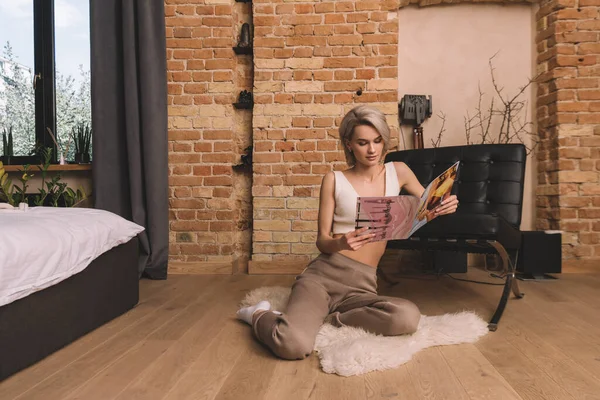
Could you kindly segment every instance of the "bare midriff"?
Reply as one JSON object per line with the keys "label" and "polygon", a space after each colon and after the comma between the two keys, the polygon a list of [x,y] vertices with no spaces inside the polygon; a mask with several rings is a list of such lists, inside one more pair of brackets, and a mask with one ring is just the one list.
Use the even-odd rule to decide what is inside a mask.
{"label": "bare midriff", "polygon": [[[379,241],[377,242],[369,243],[357,250],[343,250],[339,252],[341,254],[345,256],[354,260],[370,266],[377,269],[379,262],[385,251],[386,247],[386,241]],[[334,234],[333,237],[336,238],[343,236],[342,234]]]}

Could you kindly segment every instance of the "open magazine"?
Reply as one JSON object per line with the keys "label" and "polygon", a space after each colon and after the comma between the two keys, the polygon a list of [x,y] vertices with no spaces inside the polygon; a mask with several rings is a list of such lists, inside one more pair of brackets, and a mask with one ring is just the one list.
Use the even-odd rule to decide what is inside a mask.
{"label": "open magazine", "polygon": [[376,235],[373,239],[374,241],[406,239],[428,222],[436,217],[433,211],[447,198],[451,195],[453,184],[457,177],[460,162],[456,162],[432,181],[426,188],[421,198],[410,195],[405,195],[381,197],[357,197],[356,229],[363,228],[367,226],[370,228],[367,233]]}

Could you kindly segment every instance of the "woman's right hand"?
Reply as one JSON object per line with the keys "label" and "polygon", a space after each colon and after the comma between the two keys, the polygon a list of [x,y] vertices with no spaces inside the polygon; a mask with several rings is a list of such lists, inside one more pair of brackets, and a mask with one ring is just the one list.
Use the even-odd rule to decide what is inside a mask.
{"label": "woman's right hand", "polygon": [[364,234],[370,227],[365,227],[349,232],[340,237],[339,236],[340,246],[340,250],[350,250],[355,251],[359,249],[365,245],[371,242],[376,235],[372,233],[370,234]]}

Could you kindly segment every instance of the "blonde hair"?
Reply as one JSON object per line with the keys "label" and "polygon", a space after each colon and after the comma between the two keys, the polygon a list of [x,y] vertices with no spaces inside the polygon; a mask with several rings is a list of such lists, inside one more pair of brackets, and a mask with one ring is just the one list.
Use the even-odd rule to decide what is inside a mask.
{"label": "blonde hair", "polygon": [[357,163],[354,154],[348,148],[346,144],[351,140],[356,126],[366,125],[375,129],[381,136],[384,143],[383,154],[387,153],[390,139],[390,130],[384,114],[376,108],[365,105],[359,105],[348,112],[341,121],[339,128],[339,134],[345,154],[346,161],[349,166],[353,166]]}

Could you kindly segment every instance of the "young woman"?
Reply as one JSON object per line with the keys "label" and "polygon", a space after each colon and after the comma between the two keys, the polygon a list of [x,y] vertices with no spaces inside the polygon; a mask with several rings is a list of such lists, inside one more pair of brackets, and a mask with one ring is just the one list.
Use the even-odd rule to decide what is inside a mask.
{"label": "young woman", "polygon": [[[390,132],[384,115],[377,109],[361,105],[347,113],[340,124],[339,131],[349,169],[326,174],[321,185],[318,221],[318,235],[316,244],[321,253],[318,257],[311,261],[302,274],[296,277],[285,313],[272,310],[270,304],[266,301],[238,310],[238,317],[252,326],[256,338],[280,357],[286,359],[301,359],[311,355],[319,328],[325,320],[336,326],[349,326],[360,327],[373,333],[387,336],[415,333],[420,319],[420,312],[416,305],[405,299],[377,295],[376,268],[386,248],[386,241],[373,241],[374,234],[368,232],[368,228],[354,230],[357,196],[397,196],[403,187],[411,194],[420,197],[424,190],[412,171],[403,163],[382,163],[388,147]],[[439,215],[455,212],[458,202],[454,195],[440,203],[434,212]]]}

